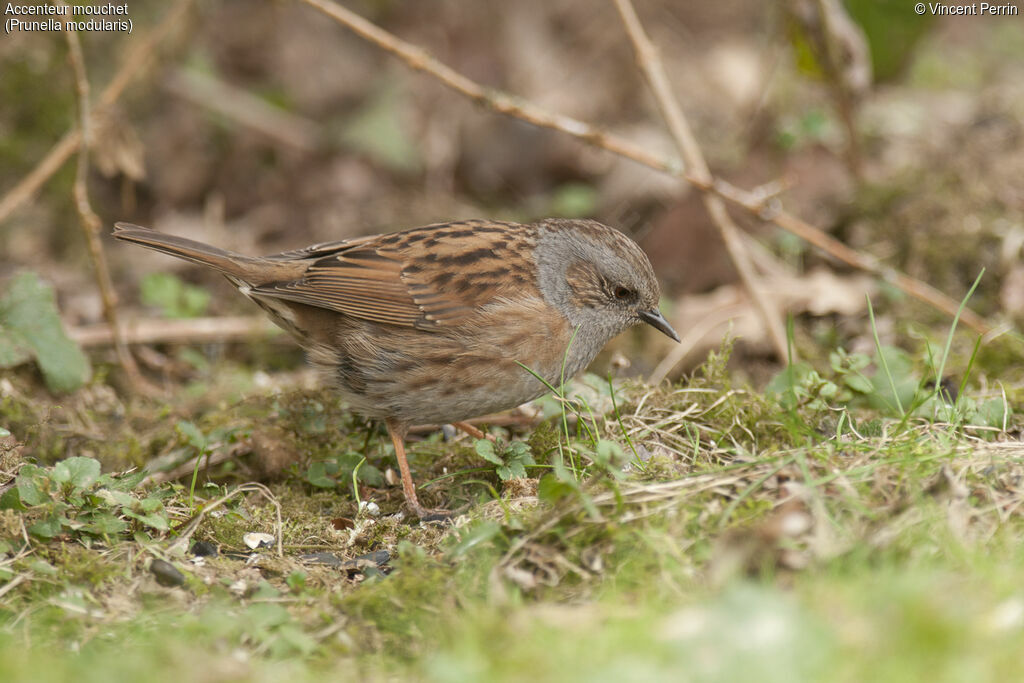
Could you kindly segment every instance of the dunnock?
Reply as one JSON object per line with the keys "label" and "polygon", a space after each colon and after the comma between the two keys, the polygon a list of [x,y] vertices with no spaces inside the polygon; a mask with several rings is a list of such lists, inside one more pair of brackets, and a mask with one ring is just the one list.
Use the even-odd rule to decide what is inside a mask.
{"label": "dunnock", "polygon": [[407,504],[421,519],[431,513],[419,504],[405,454],[404,439],[411,424],[455,422],[507,409],[544,395],[546,386],[523,367],[555,386],[585,368],[610,339],[634,324],[646,322],[678,342],[679,337],[658,310],[659,287],[648,259],[636,243],[618,231],[594,221],[550,219],[527,225],[485,220],[473,220],[427,226],[399,232],[320,244],[261,258],[245,256],[191,240],[124,223],[117,223],[114,237],[217,269],[305,348],[312,363],[322,369],[357,413],[384,420],[395,448]]}

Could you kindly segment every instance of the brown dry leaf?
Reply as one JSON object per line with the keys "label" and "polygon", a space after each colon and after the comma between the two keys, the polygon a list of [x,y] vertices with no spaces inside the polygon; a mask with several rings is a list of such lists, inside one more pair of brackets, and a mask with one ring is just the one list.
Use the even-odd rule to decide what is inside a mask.
{"label": "brown dry leaf", "polygon": [[144,146],[131,123],[116,110],[110,110],[95,119],[91,151],[97,168],[106,177],[112,177],[120,173],[136,183],[146,177],[144,161]]}
{"label": "brown dry leaf", "polygon": [[280,427],[270,427],[264,429],[258,428],[254,430],[249,440],[253,461],[253,466],[262,478],[273,478],[280,474],[285,468],[299,459],[299,453],[293,448],[293,443]]}
{"label": "brown dry leaf", "polygon": [[502,490],[502,496],[506,498],[537,497],[537,493],[539,480],[535,478],[513,478],[503,482]]}

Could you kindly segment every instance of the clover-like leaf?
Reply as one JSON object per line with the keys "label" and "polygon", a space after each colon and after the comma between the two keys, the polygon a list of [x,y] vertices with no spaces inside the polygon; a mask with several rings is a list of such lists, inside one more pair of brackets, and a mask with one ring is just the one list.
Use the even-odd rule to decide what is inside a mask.
{"label": "clover-like leaf", "polygon": [[0,298],[0,367],[11,367],[34,356],[48,387],[55,392],[71,392],[82,386],[92,376],[88,359],[82,351],[67,335],[60,320],[53,288],[41,280],[35,273],[25,272],[11,279],[6,290]]}
{"label": "clover-like leaf", "polygon": [[99,462],[93,458],[83,457],[70,457],[55,464],[51,476],[54,481],[62,484],[67,483],[78,489],[86,489],[99,478],[101,466]]}
{"label": "clover-like leaf", "polygon": [[477,454],[489,462],[499,466],[504,464],[503,460],[495,453],[494,444],[490,441],[486,439],[478,439],[475,443],[474,448]]}

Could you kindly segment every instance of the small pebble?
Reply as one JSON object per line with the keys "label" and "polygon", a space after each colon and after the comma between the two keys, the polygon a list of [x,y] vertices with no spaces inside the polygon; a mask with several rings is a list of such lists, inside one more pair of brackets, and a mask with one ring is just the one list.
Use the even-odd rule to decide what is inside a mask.
{"label": "small pebble", "polygon": [[271,548],[275,540],[274,536],[270,534],[259,532],[250,532],[243,535],[243,540],[247,547],[253,550],[260,548]]}
{"label": "small pebble", "polygon": [[199,557],[212,557],[217,556],[218,552],[217,547],[214,543],[207,541],[196,541],[191,547],[190,551],[192,555]]}
{"label": "small pebble", "polygon": [[363,560],[372,562],[379,566],[386,564],[391,559],[389,551],[383,550],[378,550],[370,553],[358,556],[354,560]]}
{"label": "small pebble", "polygon": [[186,580],[184,576],[173,564],[161,559],[154,559],[151,563],[149,568],[151,573],[155,576],[156,580],[160,585],[168,587],[182,586]]}
{"label": "small pebble", "polygon": [[372,517],[377,517],[380,513],[380,508],[375,502],[369,501],[361,501],[359,504],[359,511],[363,512]]}
{"label": "small pebble", "polygon": [[326,552],[317,552],[300,555],[300,559],[304,561],[317,564],[321,564],[336,568],[342,566],[344,560],[334,553]]}

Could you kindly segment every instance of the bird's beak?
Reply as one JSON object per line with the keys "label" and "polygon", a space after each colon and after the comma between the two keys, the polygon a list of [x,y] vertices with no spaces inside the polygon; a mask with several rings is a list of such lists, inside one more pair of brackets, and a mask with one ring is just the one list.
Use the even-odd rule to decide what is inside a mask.
{"label": "bird's beak", "polygon": [[674,340],[680,342],[679,336],[669,323],[657,309],[649,311],[641,311],[638,316],[645,322]]}

